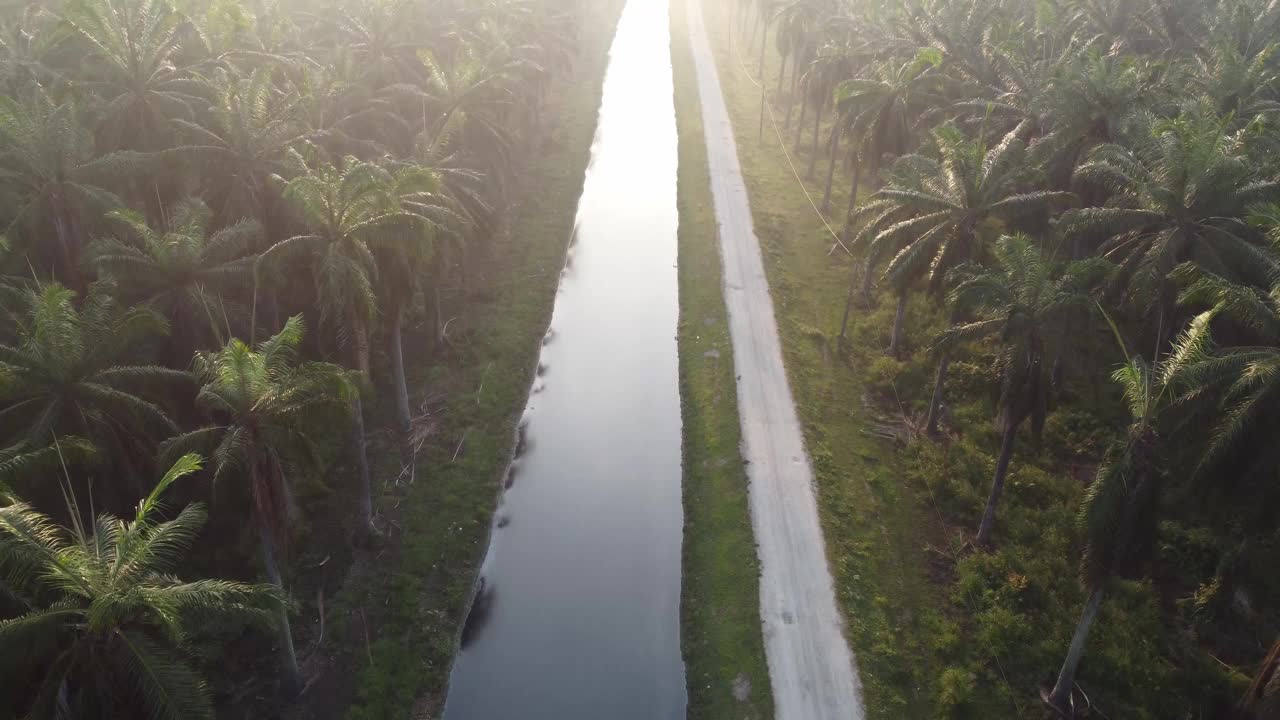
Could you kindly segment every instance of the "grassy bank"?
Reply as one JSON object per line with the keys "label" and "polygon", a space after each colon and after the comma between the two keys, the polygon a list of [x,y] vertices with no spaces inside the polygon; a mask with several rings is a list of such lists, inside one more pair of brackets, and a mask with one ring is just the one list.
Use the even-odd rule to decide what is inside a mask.
{"label": "grassy bank", "polygon": [[[413,474],[400,477],[401,461],[391,443],[382,443],[377,478],[385,483],[378,509],[388,521],[388,539],[359,562],[326,613],[328,632],[345,647],[338,662],[351,668],[352,678],[314,689],[325,717],[346,706],[346,718],[393,720],[438,716],[465,611],[484,550],[501,480],[513,448],[515,425],[524,406],[572,228],[594,133],[608,49],[622,4],[621,0],[583,4],[582,46],[573,71],[555,86],[544,145],[532,151],[522,179],[522,200],[493,241],[492,260],[479,270],[465,298],[454,299],[447,350],[430,355],[413,351],[415,343],[407,342],[406,357],[414,398],[427,412],[428,439],[418,453]],[[431,335],[425,326],[412,334],[420,339]]]}
{"label": "grassy bank", "polygon": [[721,283],[721,267],[696,78],[689,43],[684,0],[671,0],[671,41],[679,147],[679,281],[680,303],[679,345],[683,430],[683,485],[685,522],[683,551],[682,638],[689,694],[688,717],[694,720],[763,719],[772,717],[772,704],[759,615],[758,566],[749,510],[747,477],[739,449],[740,439],[733,360]]}

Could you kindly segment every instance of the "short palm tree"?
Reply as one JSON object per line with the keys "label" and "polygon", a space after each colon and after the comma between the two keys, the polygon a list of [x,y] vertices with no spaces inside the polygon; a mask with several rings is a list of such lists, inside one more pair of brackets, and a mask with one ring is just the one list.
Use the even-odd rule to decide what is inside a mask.
{"label": "short palm tree", "polygon": [[1193,260],[1209,271],[1235,281],[1267,287],[1280,265],[1259,247],[1256,235],[1245,221],[1248,206],[1280,195],[1280,183],[1261,177],[1259,170],[1243,152],[1240,137],[1227,132],[1221,119],[1194,116],[1151,122],[1146,137],[1134,151],[1118,145],[1100,145],[1076,172],[1077,182],[1104,189],[1110,196],[1105,206],[1068,210],[1060,219],[1060,230],[1067,238],[1084,240],[1122,267],[1118,277],[1134,303],[1145,305],[1155,321],[1157,346],[1163,350],[1175,324],[1176,288],[1167,276],[1182,262]]}
{"label": "short palm tree", "polygon": [[[350,410],[357,393],[348,372],[333,364],[297,361],[297,352],[305,330],[301,317],[290,317],[281,332],[258,346],[257,350],[234,338],[221,351],[196,355],[195,372],[203,384],[196,401],[215,424],[173,437],[162,446],[162,457],[172,457],[198,449],[213,458],[214,483],[231,479],[246,484],[252,499],[250,518],[259,535],[263,568],[271,585],[283,588],[276,549],[287,541],[291,501],[289,478],[299,469],[316,464],[318,455],[316,434],[338,428],[340,433],[350,421]],[[278,608],[285,671],[290,685],[296,691],[298,671],[286,609]]]}
{"label": "short palm tree", "polygon": [[977,536],[977,544],[989,547],[998,503],[1001,497],[1018,430],[1027,419],[1037,434],[1045,419],[1051,387],[1048,361],[1054,345],[1062,341],[1062,330],[1067,318],[1089,306],[1089,291],[1106,273],[1105,261],[1083,261],[1060,268],[1024,235],[1004,236],[996,244],[993,264],[988,270],[975,265],[956,269],[959,281],[949,296],[951,303],[977,315],[979,320],[954,325],[939,335],[936,344],[942,351],[944,368],[951,349],[959,343],[994,337],[1000,342],[997,366],[1001,377],[996,424],[1001,433],[1002,441],[991,490]]}
{"label": "short palm tree", "polygon": [[200,457],[190,454],[179,459],[139,505],[131,522],[103,513],[89,529],[79,524],[80,508],[71,503],[72,528],[63,528],[22,501],[0,508],[0,567],[27,608],[21,615],[0,621],[0,652],[19,654],[36,675],[33,685],[7,688],[8,709],[35,718],[71,717],[90,718],[146,717],[185,720],[214,717],[209,691],[185,655],[198,622],[213,620],[262,620],[266,606],[284,601],[274,588],[213,579],[184,582],[170,573],[201,532],[206,516],[200,504],[187,506],[170,520],[162,520],[161,496],[176,480],[200,469]]}
{"label": "short palm tree", "polygon": [[[907,156],[896,163],[891,182],[855,213],[861,229],[850,247],[864,258],[863,296],[868,302],[872,274],[883,259],[891,257],[884,275],[897,292],[899,307],[891,337],[890,352],[895,355],[901,347],[907,287],[924,277],[931,291],[940,291],[949,269],[980,258],[981,228],[991,219],[1013,220],[1036,212],[1042,212],[1072,197],[1067,193],[1027,189],[1035,169],[1027,167],[1024,135],[1027,126],[1024,122],[991,147],[970,141],[954,128],[942,128],[935,133],[941,157],[936,159],[920,155]],[[843,338],[854,294],[852,277],[841,332]]]}
{"label": "short palm tree", "polygon": [[87,253],[100,275],[114,278],[116,290],[128,302],[146,302],[174,321],[177,335],[181,335],[179,346],[185,357],[211,339],[220,345],[229,334],[232,320],[239,326],[247,321],[244,304],[237,299],[247,295],[252,283],[253,258],[248,254],[262,234],[260,225],[254,220],[245,220],[211,232],[212,213],[202,200],[190,199],[170,209],[167,228],[160,231],[152,229],[139,214],[123,209],[109,214],[120,230],[117,237],[100,239],[90,246]]}
{"label": "short palm tree", "polygon": [[[1271,439],[1280,425],[1280,416],[1275,410],[1280,393],[1280,284],[1273,285],[1267,292],[1233,283],[1190,262],[1178,268],[1171,277],[1185,287],[1180,297],[1180,304],[1209,308],[1195,317],[1167,361],[1179,400],[1194,411],[1206,410],[1213,427],[1206,449],[1193,473],[1197,479],[1211,479],[1222,489],[1247,487],[1250,482],[1272,483],[1276,469],[1280,467]],[[1239,344],[1215,346],[1210,329],[1215,321],[1225,322],[1235,329]],[[1263,492],[1248,492],[1255,510],[1240,513],[1242,519],[1252,520],[1268,513]]]}
{"label": "short palm tree", "polygon": [[139,345],[168,330],[166,321],[149,308],[122,309],[112,297],[109,284],[93,285],[80,307],[74,306],[74,292],[56,284],[26,290],[10,343],[0,344],[0,401],[6,405],[0,416],[0,438],[7,443],[31,449],[50,447],[55,438],[67,436],[86,438],[132,478],[149,468],[155,439],[173,434],[178,429],[162,407],[150,400],[191,386],[190,374],[164,367],[133,364]]}

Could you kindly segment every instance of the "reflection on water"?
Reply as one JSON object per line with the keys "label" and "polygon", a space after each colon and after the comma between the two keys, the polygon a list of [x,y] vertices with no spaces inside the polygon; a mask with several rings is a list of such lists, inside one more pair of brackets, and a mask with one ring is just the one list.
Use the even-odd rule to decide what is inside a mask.
{"label": "reflection on water", "polygon": [[666,0],[629,0],[611,52],[597,132],[573,236],[572,271],[562,273],[555,309],[518,439],[518,466],[510,470],[475,604],[464,629],[462,650],[455,662],[445,712],[447,720],[662,720],[684,718],[685,690],[679,643],[680,554],[682,523],[680,500],[680,415],[675,334],[677,321],[676,238],[676,145]]}

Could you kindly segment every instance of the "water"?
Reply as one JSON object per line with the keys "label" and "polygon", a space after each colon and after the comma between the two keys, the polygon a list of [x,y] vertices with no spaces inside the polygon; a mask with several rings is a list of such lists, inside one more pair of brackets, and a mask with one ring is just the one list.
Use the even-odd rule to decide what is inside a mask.
{"label": "water", "polygon": [[447,720],[660,720],[684,718],[686,698],[679,639],[680,554],[682,533],[680,435],[677,352],[676,197],[677,151],[666,0],[629,0],[620,20],[605,81],[596,137],[579,207],[574,238],[521,431],[521,440],[482,570],[483,581],[453,669],[445,713]]}

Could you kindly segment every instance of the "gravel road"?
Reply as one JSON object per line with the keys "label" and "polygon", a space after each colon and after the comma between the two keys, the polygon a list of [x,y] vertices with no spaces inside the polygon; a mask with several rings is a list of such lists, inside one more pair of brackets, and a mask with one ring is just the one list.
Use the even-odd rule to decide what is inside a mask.
{"label": "gravel road", "polygon": [[772,302],[739,163],[732,128],[703,20],[701,0],[687,0],[688,23],[700,97],[715,211],[718,221],[724,288],[736,369],[738,404],[749,480],[752,520],[761,563],[760,598],[765,647],[778,720],[861,720],[864,716],[858,674],[843,633],[843,622],[836,605],[813,488],[813,477],[783,362]]}

